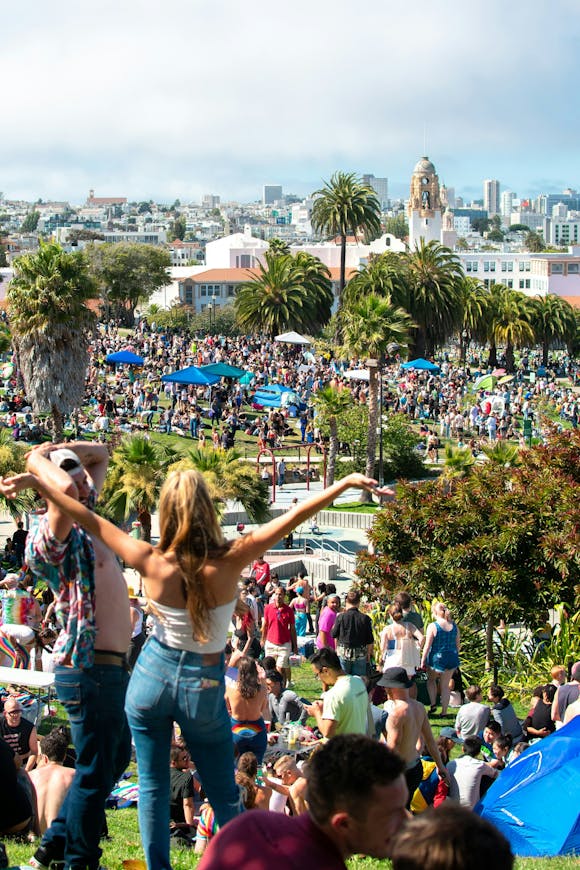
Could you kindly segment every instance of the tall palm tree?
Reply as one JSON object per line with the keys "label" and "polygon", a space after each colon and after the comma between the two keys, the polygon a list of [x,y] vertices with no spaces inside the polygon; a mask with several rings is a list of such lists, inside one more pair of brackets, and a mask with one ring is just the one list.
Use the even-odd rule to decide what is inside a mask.
{"label": "tall palm tree", "polygon": [[435,347],[442,344],[460,327],[462,314],[460,284],[464,276],[459,259],[451,250],[434,241],[426,243],[422,238],[415,250],[404,255],[407,267],[407,281],[403,295],[394,294],[393,301],[405,309],[417,324],[411,336],[410,358],[427,357],[434,355]]}
{"label": "tall palm tree", "polygon": [[260,479],[252,465],[240,461],[241,454],[234,450],[213,449],[212,447],[190,449],[174,468],[192,468],[202,473],[206,481],[211,496],[218,513],[222,513],[227,500],[240,501],[252,522],[261,523],[269,519],[269,487]]}
{"label": "tall palm tree", "polygon": [[286,242],[278,238],[272,238],[269,243],[268,251],[276,255],[282,255],[280,254],[288,255],[291,253],[289,244]]}
{"label": "tall palm tree", "polygon": [[62,441],[63,417],[82,404],[88,360],[88,347],[89,333],[95,322],[95,314],[86,306],[89,301],[98,297],[98,289],[89,274],[84,256],[80,253],[65,253],[59,245],[41,243],[39,251],[19,257],[14,263],[15,275],[8,288],[8,306],[10,322],[19,368],[24,382],[25,390],[35,413],[51,413],[55,438]]}
{"label": "tall palm tree", "polygon": [[548,294],[535,297],[532,301],[532,325],[534,329],[536,340],[542,344],[542,365],[547,366],[550,346],[558,342],[566,343],[575,335],[576,325],[574,310],[568,302],[560,297],[552,294]]}
{"label": "tall palm tree", "polygon": [[467,349],[470,341],[475,340],[485,341],[487,333],[487,320],[489,315],[490,301],[490,295],[487,289],[477,279],[467,276],[458,283],[462,312],[462,323],[459,331],[460,343],[460,362],[465,363]]}
{"label": "tall palm tree", "polygon": [[329,433],[329,446],[327,472],[327,483],[330,487],[334,482],[336,461],[338,453],[339,440],[338,431],[338,422],[340,418],[353,404],[353,397],[348,389],[339,390],[335,387],[327,386],[318,391],[313,398],[313,403],[318,412],[317,419],[323,425],[328,425]]}
{"label": "tall palm tree", "polygon": [[242,327],[257,332],[265,332],[273,337],[278,333],[288,329],[316,331],[329,320],[332,301],[332,294],[329,270],[316,258],[303,252],[295,257],[287,254],[277,254],[267,250],[264,256],[265,264],[259,264],[256,272],[249,272],[250,280],[240,286],[234,302],[237,320]]}
{"label": "tall palm tree", "polygon": [[[25,471],[25,451],[13,440],[11,430],[3,426],[0,430],[0,478],[20,473]],[[20,519],[22,515],[34,508],[35,496],[30,490],[20,492],[15,498],[7,498],[0,494],[0,508],[11,516],[15,520]]]}
{"label": "tall palm tree", "polygon": [[[344,312],[343,336],[345,352],[360,358],[368,357],[369,373],[369,396],[368,403],[369,425],[367,443],[366,474],[373,478],[375,468],[379,414],[378,400],[379,396],[379,378],[381,374],[381,364],[389,344],[394,342],[401,346],[407,345],[409,331],[415,325],[406,312],[392,303],[390,299],[383,299],[372,293],[366,297],[350,305]],[[370,501],[370,494],[364,493],[360,500]]]}
{"label": "tall palm tree", "polygon": [[141,435],[125,436],[112,455],[102,497],[105,513],[115,522],[126,522],[132,515],[137,517],[141,524],[145,540],[150,541],[151,515],[156,509],[161,488],[167,476],[168,470],[180,455],[171,445],[152,441]]}
{"label": "tall palm tree", "polygon": [[339,305],[340,305],[345,284],[347,238],[349,234],[356,235],[362,232],[368,241],[378,237],[381,228],[380,211],[380,204],[373,189],[363,184],[356,174],[337,171],[332,176],[329,182],[325,182],[322,188],[314,192],[315,199],[311,216],[312,227],[317,232],[322,232],[332,236],[339,236],[341,247],[339,291]]}
{"label": "tall palm tree", "polygon": [[499,285],[495,285],[495,295],[490,322],[490,335],[495,345],[500,344],[505,344],[506,370],[510,373],[515,370],[514,348],[520,346],[534,342],[535,336],[532,324],[532,307],[530,298],[519,291]]}

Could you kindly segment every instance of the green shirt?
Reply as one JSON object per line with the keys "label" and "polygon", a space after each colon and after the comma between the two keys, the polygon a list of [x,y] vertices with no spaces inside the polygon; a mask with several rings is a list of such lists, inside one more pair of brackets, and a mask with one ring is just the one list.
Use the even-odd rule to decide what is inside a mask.
{"label": "green shirt", "polygon": [[351,675],[341,675],[334,684],[323,696],[323,719],[333,720],[338,723],[333,735],[344,734],[368,734],[368,716],[369,702],[365,683],[359,676]]}

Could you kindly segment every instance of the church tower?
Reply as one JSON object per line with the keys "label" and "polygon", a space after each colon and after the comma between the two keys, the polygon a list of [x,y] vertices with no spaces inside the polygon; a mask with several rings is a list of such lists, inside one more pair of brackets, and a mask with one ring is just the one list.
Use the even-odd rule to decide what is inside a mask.
{"label": "church tower", "polygon": [[422,237],[426,243],[432,241],[441,242],[442,220],[442,209],[439,180],[434,166],[428,157],[422,157],[416,165],[412,175],[408,208],[409,236],[409,247],[413,251]]}

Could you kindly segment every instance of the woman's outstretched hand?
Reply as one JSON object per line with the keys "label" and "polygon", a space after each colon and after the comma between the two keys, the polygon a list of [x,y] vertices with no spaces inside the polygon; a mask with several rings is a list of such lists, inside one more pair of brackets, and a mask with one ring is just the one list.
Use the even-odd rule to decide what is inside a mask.
{"label": "woman's outstretched hand", "polygon": [[395,491],[389,487],[385,486],[379,487],[378,483],[375,479],[367,477],[359,473],[352,473],[342,480],[344,483],[348,483],[348,487],[354,487],[366,490],[381,497],[395,496]]}

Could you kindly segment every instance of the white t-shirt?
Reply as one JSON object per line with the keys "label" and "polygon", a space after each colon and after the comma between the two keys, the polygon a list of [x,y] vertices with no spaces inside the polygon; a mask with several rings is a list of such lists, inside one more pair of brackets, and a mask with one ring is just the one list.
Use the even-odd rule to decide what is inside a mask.
{"label": "white t-shirt", "polygon": [[496,778],[496,770],[486,763],[467,755],[463,755],[458,759],[450,761],[447,765],[447,770],[450,778],[449,799],[457,802],[461,805],[473,809],[480,797],[481,778],[485,775]]}

